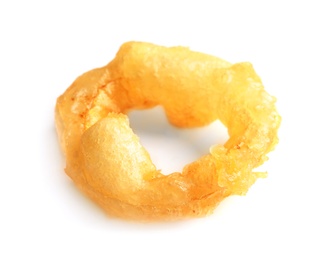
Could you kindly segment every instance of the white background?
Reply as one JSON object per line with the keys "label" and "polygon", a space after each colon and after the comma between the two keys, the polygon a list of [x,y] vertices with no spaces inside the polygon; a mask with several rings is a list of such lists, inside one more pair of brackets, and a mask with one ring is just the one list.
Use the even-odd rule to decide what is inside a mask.
{"label": "white background", "polygon": [[[139,259],[303,259],[334,259],[333,129],[334,47],[334,10],[330,1],[152,1],[0,1],[0,149],[1,153],[0,176],[0,259]],[[104,65],[112,59],[121,44],[129,40],[146,41],[167,46],[182,45],[195,50],[218,56],[231,62],[251,61],[262,79],[267,91],[278,98],[277,107],[283,119],[279,134],[281,141],[263,168],[269,172],[268,178],[258,181],[245,197],[227,198],[210,217],[171,223],[157,223],[153,224],[131,223],[106,217],[100,209],[82,195],[63,171],[65,161],[60,151],[54,125],[54,106],[57,98],[82,72]],[[166,155],[159,156],[159,148],[152,152],[163,165],[181,167]],[[178,153],[178,158],[183,158],[187,152],[180,148],[174,139],[175,147],[168,147],[170,155]]]}

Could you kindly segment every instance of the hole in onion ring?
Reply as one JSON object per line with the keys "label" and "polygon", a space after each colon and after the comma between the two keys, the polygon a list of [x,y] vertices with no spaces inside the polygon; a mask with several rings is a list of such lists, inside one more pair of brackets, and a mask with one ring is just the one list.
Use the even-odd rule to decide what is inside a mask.
{"label": "hole in onion ring", "polygon": [[167,119],[163,109],[160,105],[152,109],[142,110],[135,110],[128,113],[131,128],[137,136],[138,135],[142,144],[149,153],[156,168],[161,170],[161,173],[166,175],[175,172],[182,172],[182,168],[186,165],[196,160],[200,157],[208,153],[211,146],[218,143],[222,144],[226,142],[229,137],[227,132],[227,128],[218,120],[205,127],[184,129],[175,127],[170,124]]}

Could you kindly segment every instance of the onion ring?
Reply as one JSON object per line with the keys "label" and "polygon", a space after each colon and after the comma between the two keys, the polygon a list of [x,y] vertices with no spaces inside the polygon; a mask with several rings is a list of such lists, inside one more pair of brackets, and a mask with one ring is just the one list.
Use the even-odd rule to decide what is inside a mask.
{"label": "onion ring", "polygon": [[[273,150],[278,141],[277,133],[281,119],[275,107],[275,99],[265,91],[261,81],[250,63],[238,63],[233,65],[216,57],[192,51],[183,47],[173,47],[169,48],[141,42],[129,42],[122,45],[115,58],[106,66],[89,71],[78,77],[70,87],[57,99],[56,110],[56,126],[61,146],[66,158],[66,166],[65,171],[81,190],[97,203],[110,215],[123,218],[147,221],[156,220],[171,220],[209,215],[225,197],[235,194],[244,195],[255,181],[267,174],[252,171],[267,160],[267,153]],[[209,153],[184,167],[183,171],[165,175],[161,174],[153,164],[148,153],[130,127],[127,114],[129,110],[151,108],[158,105],[162,106],[170,123],[178,127],[198,127],[206,125],[218,119],[227,127],[230,138],[225,144],[218,144],[210,148]]]}

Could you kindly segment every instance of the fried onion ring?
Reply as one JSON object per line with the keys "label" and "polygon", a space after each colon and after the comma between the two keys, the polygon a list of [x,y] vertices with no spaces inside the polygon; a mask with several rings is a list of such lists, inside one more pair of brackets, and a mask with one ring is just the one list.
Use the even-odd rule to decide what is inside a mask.
{"label": "fried onion ring", "polygon": [[[271,151],[278,142],[277,133],[281,120],[275,106],[275,99],[265,91],[261,81],[250,63],[241,63],[233,64],[212,56],[192,51],[183,47],[173,47],[169,48],[141,42],[129,42],[122,45],[115,58],[106,66],[89,71],[78,77],[70,87],[57,99],[56,110],[56,126],[61,145],[66,158],[66,172],[81,190],[97,203],[110,215],[123,218],[148,221],[155,220],[171,220],[209,215],[225,197],[235,194],[243,196],[257,179],[266,175],[253,170],[267,160],[267,153]],[[164,175],[153,164],[148,153],[130,127],[127,112],[134,109],[148,109],[159,105],[162,106],[170,123],[181,128],[205,126],[218,119],[228,128],[229,140],[224,144],[218,144],[210,148],[209,153],[184,167],[183,171]]]}

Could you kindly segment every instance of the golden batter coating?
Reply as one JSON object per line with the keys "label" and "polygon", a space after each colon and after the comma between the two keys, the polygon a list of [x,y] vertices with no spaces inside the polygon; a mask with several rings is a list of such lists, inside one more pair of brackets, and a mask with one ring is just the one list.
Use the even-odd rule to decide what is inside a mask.
{"label": "golden batter coating", "polygon": [[[249,63],[238,63],[233,65],[216,57],[192,51],[183,47],[168,48],[147,43],[137,42],[129,42],[122,45],[115,58],[104,67],[92,70],[78,77],[70,87],[58,98],[56,106],[56,125],[61,145],[66,157],[66,172],[81,190],[100,205],[110,215],[123,218],[147,221],[156,220],[168,220],[204,216],[211,213],[224,198],[233,194],[244,195],[258,177],[264,177],[264,173],[252,172],[267,159],[266,154],[271,151],[278,142],[277,133],[281,120],[275,108],[275,99],[265,91],[260,78]],[[127,114],[129,110],[151,108],[160,104],[164,109],[170,123],[178,127],[194,127],[205,126],[218,119],[227,127],[230,138],[225,144],[218,144],[211,148],[207,155],[185,166],[182,172],[176,172],[166,176],[160,173],[153,164],[148,153],[130,128]]]}

